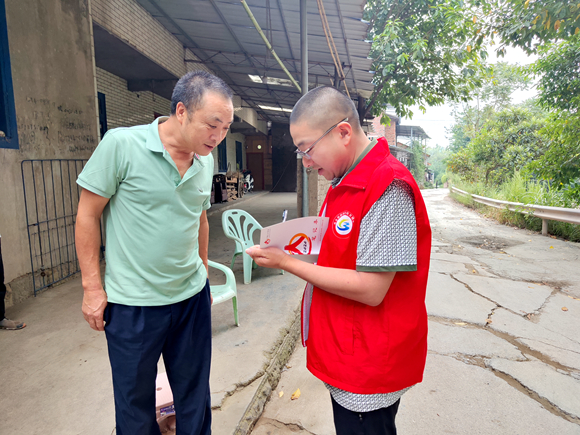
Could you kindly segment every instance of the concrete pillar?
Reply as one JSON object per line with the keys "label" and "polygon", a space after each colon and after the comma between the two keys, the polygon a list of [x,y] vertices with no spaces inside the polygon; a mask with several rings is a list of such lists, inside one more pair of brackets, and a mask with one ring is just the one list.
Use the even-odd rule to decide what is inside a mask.
{"label": "concrete pillar", "polygon": [[542,235],[547,236],[548,236],[548,220],[546,219],[542,219]]}

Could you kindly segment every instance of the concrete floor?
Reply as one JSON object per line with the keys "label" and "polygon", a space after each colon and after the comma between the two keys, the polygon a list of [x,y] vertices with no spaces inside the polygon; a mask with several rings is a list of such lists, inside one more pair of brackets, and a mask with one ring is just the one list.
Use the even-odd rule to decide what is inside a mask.
{"label": "concrete floor", "polygon": [[[580,435],[580,270],[580,245],[501,225],[453,201],[445,189],[423,191],[433,230],[433,248],[426,303],[429,316],[429,350],[423,382],[415,386],[403,396],[397,418],[399,433],[407,435],[441,434],[480,435]],[[335,435],[329,393],[324,385],[305,368],[306,352],[299,344],[252,435]],[[292,393],[299,388],[302,394],[298,400],[291,400]]]}
{"label": "concrete floor", "polygon": [[[433,249],[427,303],[429,318],[429,351],[424,381],[404,395],[397,419],[400,434],[580,435],[580,260],[579,245],[500,225],[452,201],[443,189],[424,192],[433,229]],[[104,335],[90,330],[79,313],[82,294],[78,277],[8,310],[9,316],[27,321],[28,327],[21,331],[0,331],[0,410],[0,435],[70,434],[111,435],[114,431],[114,414],[110,376]],[[234,269],[238,282],[241,327],[235,327],[230,302],[212,307],[214,347],[211,375],[214,435],[232,434],[259,386],[266,366],[271,361],[273,348],[294,317],[304,283],[289,274],[281,275],[275,270],[256,269],[251,285],[243,285],[240,259]],[[329,395],[324,385],[305,369],[305,350],[299,343],[252,434],[334,435]],[[210,212],[210,259],[229,265],[234,245],[221,232],[221,212],[226,206],[246,209],[266,226],[280,221],[283,208],[290,209],[290,218],[295,217],[296,194],[271,194],[215,207]],[[301,398],[291,401],[291,394],[300,387]],[[212,272],[211,281],[217,283],[220,278]]]}
{"label": "concrete floor", "polygon": [[[111,378],[104,334],[91,330],[83,319],[80,309],[82,297],[80,277],[76,277],[9,309],[7,316],[25,321],[28,327],[20,331],[0,331],[0,410],[0,435],[80,435],[111,435],[114,431],[114,411]],[[231,302],[227,301],[212,308],[213,351],[211,381],[213,415],[213,433],[217,435],[232,434],[253,396],[272,355],[272,349],[295,316],[304,285],[302,281],[289,274],[280,275],[279,271],[259,268],[254,271],[251,284],[243,285],[241,257],[233,268],[237,279],[240,327],[235,327]],[[210,259],[229,266],[235,243],[225,237],[221,228],[221,214],[225,208],[240,208],[248,211],[264,226],[280,222],[284,208],[289,210],[289,219],[296,217],[296,193],[255,193],[235,202],[216,205],[207,213],[210,223]],[[224,279],[213,269],[209,281],[218,285]]]}

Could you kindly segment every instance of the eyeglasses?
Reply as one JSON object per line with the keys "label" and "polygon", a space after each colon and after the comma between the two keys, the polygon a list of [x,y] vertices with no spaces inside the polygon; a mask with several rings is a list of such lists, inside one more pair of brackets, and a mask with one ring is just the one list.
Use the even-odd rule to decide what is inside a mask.
{"label": "eyeglasses", "polygon": [[307,157],[305,158],[311,159],[309,152],[313,149],[315,145],[319,142],[329,133],[342,122],[346,122],[348,121],[348,117],[347,117],[332,126],[318,139],[307,149],[305,151],[301,151],[297,148],[294,152],[302,157]]}

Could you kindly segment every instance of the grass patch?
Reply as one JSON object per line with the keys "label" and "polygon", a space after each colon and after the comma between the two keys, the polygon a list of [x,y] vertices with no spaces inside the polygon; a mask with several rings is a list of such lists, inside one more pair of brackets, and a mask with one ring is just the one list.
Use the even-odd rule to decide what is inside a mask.
{"label": "grass patch", "polygon": [[[456,187],[469,193],[494,199],[538,205],[568,208],[579,208],[580,204],[567,196],[561,191],[550,189],[547,184],[527,180],[517,172],[511,179],[500,186],[487,186],[483,183],[467,183],[453,176],[450,181]],[[503,209],[499,209],[477,203],[470,198],[451,192],[452,198],[461,203],[480,212],[484,215],[494,219],[503,224],[540,232],[542,225],[542,219],[528,215]],[[548,220],[548,233],[575,242],[580,242],[580,225]]]}

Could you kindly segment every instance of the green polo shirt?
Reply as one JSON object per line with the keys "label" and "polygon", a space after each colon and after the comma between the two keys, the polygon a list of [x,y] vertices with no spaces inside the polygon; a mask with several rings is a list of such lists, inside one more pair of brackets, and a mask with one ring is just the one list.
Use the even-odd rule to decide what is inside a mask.
{"label": "green polo shirt", "polygon": [[208,275],[199,255],[198,237],[201,212],[209,208],[214,163],[212,155],[196,157],[182,179],[172,157],[165,149],[159,137],[158,124],[168,118],[159,118],[151,124],[110,130],[106,133],[76,181],[81,187],[110,200],[103,213],[106,235],[106,262],[105,287],[109,302],[135,306],[158,306],[172,304],[189,298],[202,290]]}

